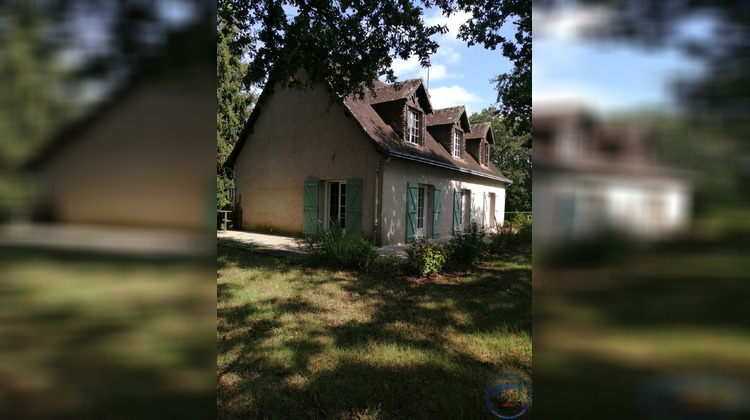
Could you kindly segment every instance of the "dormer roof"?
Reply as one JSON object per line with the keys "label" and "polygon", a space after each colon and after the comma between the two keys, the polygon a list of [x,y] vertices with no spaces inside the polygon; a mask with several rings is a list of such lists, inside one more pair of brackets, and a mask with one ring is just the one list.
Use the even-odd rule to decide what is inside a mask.
{"label": "dormer roof", "polygon": [[489,143],[494,144],[494,138],[493,133],[491,129],[491,124],[487,122],[471,124],[471,128],[470,133],[466,134],[465,137],[467,140],[472,139],[486,139]]}
{"label": "dormer roof", "polygon": [[452,124],[459,122],[462,129],[467,134],[470,130],[470,126],[464,105],[447,108],[435,109],[432,114],[426,116],[426,126],[431,126]]}
{"label": "dormer roof", "polygon": [[404,100],[416,94],[419,104],[427,115],[432,113],[433,109],[427,91],[421,78],[417,78],[395,83],[390,85],[379,81],[375,82],[375,95],[371,95],[369,102],[372,105],[399,100]]}

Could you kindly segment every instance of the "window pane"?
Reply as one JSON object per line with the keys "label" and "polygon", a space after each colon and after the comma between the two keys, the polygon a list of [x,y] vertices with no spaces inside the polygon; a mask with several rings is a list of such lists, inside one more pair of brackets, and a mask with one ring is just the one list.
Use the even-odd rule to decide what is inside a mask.
{"label": "window pane", "polygon": [[339,218],[342,228],[346,228],[345,212],[346,194],[346,184],[341,184],[340,187],[341,194],[340,195],[340,201],[339,212],[340,218]]}
{"label": "window pane", "polygon": [[417,228],[423,228],[424,222],[423,213],[424,215],[425,195],[425,189],[422,187],[419,188],[418,198],[417,221]]}
{"label": "window pane", "polygon": [[339,193],[339,183],[333,182],[329,184],[329,217],[332,225],[338,219]]}

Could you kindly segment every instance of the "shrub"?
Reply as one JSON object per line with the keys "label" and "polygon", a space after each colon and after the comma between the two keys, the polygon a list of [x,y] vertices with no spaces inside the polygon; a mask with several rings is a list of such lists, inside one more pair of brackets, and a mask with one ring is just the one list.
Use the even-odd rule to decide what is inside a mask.
{"label": "shrub", "polygon": [[530,247],[532,243],[532,220],[519,214],[514,220],[508,222],[500,229],[499,233],[492,235],[490,248],[493,253],[498,254],[504,251],[526,249]]}
{"label": "shrub", "polygon": [[408,256],[407,263],[408,267],[421,276],[434,275],[439,273],[442,269],[447,259],[447,255],[441,244],[431,244],[422,238],[415,241],[410,248],[406,250]]}
{"label": "shrub", "polygon": [[377,252],[373,245],[361,237],[357,237],[345,232],[339,223],[334,223],[329,230],[325,231],[322,227],[322,222],[318,221],[320,234],[305,237],[299,245],[307,252],[312,264],[348,268],[366,269],[377,257]]}
{"label": "shrub", "polygon": [[484,241],[485,232],[478,227],[476,223],[472,223],[468,229],[463,232],[456,232],[449,242],[447,248],[449,262],[456,264],[473,264],[482,260],[487,247]]}

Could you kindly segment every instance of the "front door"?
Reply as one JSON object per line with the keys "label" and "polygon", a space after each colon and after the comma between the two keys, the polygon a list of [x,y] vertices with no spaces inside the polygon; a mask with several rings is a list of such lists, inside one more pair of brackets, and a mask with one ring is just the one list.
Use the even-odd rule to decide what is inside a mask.
{"label": "front door", "polygon": [[419,186],[418,190],[417,211],[417,228],[415,233],[417,238],[424,238],[426,235],[426,228],[425,224],[426,218],[426,186]]}

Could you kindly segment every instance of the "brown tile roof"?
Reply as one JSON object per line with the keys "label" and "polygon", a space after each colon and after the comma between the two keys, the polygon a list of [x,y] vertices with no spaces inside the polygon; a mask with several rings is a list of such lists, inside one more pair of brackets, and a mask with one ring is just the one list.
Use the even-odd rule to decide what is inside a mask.
{"label": "brown tile roof", "polygon": [[344,104],[361,127],[372,141],[377,149],[386,154],[395,157],[482,176],[508,183],[513,183],[503,175],[491,162],[488,168],[483,166],[467,153],[464,159],[454,159],[448,151],[435,140],[429,132],[425,130],[425,140],[424,147],[416,146],[408,143],[400,136],[385,122],[381,118],[372,107],[369,94],[364,100],[356,100],[350,97],[344,99]]}
{"label": "brown tile roof", "polygon": [[470,132],[465,135],[466,140],[473,139],[479,139],[486,138],[488,142],[494,144],[494,137],[493,133],[491,129],[491,124],[488,122],[479,123],[471,124],[471,128]]}
{"label": "brown tile roof", "polygon": [[417,92],[420,104],[425,112],[429,113],[433,112],[432,106],[429,100],[429,96],[421,78],[417,78],[395,83],[391,85],[378,81],[375,84],[375,95],[367,93],[367,97],[371,105],[406,99]]}
{"label": "brown tile roof", "polygon": [[454,107],[438,109],[435,109],[432,114],[426,115],[425,122],[426,126],[430,127],[431,126],[453,124],[457,121],[459,121],[464,132],[468,132],[470,128],[466,111],[464,106],[458,106]]}

